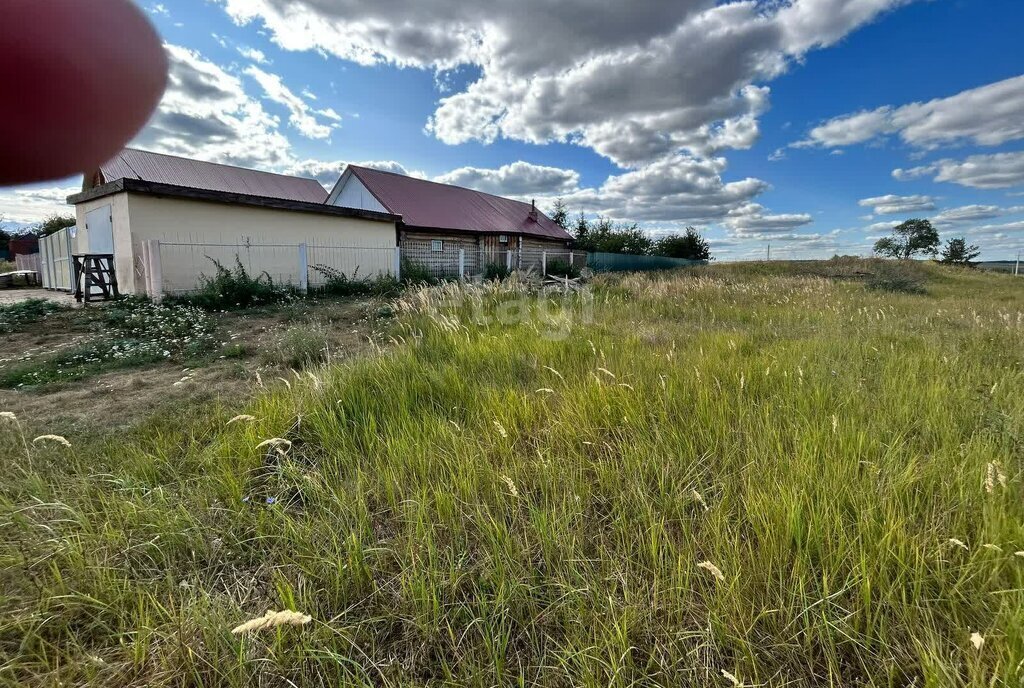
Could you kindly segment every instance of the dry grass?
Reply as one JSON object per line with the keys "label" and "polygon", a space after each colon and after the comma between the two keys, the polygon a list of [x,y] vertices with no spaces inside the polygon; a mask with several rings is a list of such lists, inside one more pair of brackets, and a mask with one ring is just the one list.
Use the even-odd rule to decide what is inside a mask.
{"label": "dry grass", "polygon": [[[518,284],[424,290],[402,298],[392,346],[378,356],[290,376],[246,406],[158,421],[102,445],[22,442],[28,429],[8,431],[0,499],[2,517],[0,676],[12,684],[187,685],[901,686],[1020,685],[1024,652],[1024,394],[1024,281],[925,267],[926,295],[878,292],[856,279],[754,267],[601,279],[589,324],[577,321],[589,304],[575,300],[572,313],[551,311]],[[301,610],[317,623],[236,637],[229,630],[269,609]]]}

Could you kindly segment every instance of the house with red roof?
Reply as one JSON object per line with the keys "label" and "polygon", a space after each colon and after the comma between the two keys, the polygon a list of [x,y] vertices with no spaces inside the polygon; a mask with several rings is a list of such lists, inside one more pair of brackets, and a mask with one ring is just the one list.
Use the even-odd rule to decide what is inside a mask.
{"label": "house with red roof", "polygon": [[466,188],[355,165],[348,165],[327,199],[328,204],[400,216],[397,226],[398,240],[404,260],[427,267],[435,275],[458,275],[461,259],[464,273],[474,274],[484,272],[490,264],[513,269],[541,269],[544,263],[585,261],[585,254],[574,255],[570,249],[573,237],[532,204]]}

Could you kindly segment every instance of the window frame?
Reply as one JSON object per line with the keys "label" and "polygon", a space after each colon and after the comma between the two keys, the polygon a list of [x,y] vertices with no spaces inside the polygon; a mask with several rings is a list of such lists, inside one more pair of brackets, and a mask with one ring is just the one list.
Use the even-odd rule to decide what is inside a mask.
{"label": "window frame", "polygon": [[444,249],[444,241],[440,239],[431,239],[431,253],[443,253]]}
{"label": "window frame", "polygon": [[508,244],[509,242],[509,235],[505,234],[499,234],[498,237],[498,243],[501,244]]}

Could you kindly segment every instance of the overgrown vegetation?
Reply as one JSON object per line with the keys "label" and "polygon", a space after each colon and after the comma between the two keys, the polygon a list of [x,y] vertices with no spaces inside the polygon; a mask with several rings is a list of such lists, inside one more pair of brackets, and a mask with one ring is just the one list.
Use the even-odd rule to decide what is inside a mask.
{"label": "overgrown vegetation", "polygon": [[622,254],[662,256],[692,260],[708,260],[712,258],[709,244],[695,227],[687,227],[683,234],[670,233],[655,240],[636,223],[615,222],[605,216],[589,220],[582,211],[574,221],[570,219],[567,207],[561,199],[557,199],[550,216],[554,222],[573,235],[575,249],[588,252],[601,252]]}
{"label": "overgrown vegetation", "polygon": [[198,290],[185,296],[176,297],[177,301],[193,305],[209,311],[241,309],[283,301],[295,296],[295,290],[291,286],[274,284],[273,279],[266,273],[255,276],[250,275],[237,256],[235,268],[228,268],[215,259],[210,258],[215,270],[214,276],[201,276]]}
{"label": "overgrown vegetation", "polygon": [[310,265],[311,269],[324,276],[324,284],[315,291],[326,295],[342,297],[355,296],[393,296],[397,294],[401,286],[399,281],[390,276],[366,277],[360,278],[356,269],[351,277],[341,271],[326,265]]}
{"label": "overgrown vegetation", "polygon": [[547,262],[547,275],[555,277],[561,277],[578,278],[581,273],[581,267],[564,260],[558,259]]}
{"label": "overgrown vegetation", "polygon": [[165,360],[182,361],[208,353],[218,346],[215,321],[201,309],[177,304],[156,304],[149,301],[126,299],[101,310],[94,316],[94,332],[71,345],[41,356],[0,367],[0,387],[17,387],[69,381],[100,372]]}
{"label": "overgrown vegetation", "polygon": [[[671,273],[599,276],[594,293],[545,300],[516,279],[418,290],[398,299],[394,347],[375,358],[308,372],[258,397],[249,407],[161,420],[103,445],[31,439],[47,428],[24,428],[8,417],[0,448],[16,460],[0,462],[2,677],[11,684],[182,685],[908,686],[1019,685],[1024,664],[1024,395],[1024,292],[1012,277],[919,264],[925,296],[874,291],[863,284],[881,261],[723,265]],[[272,608],[309,614],[310,623],[238,635],[230,630]]]}
{"label": "overgrown vegetation", "polygon": [[492,262],[486,265],[484,271],[484,280],[499,280],[506,279],[512,272],[506,264]]}
{"label": "overgrown vegetation", "polygon": [[273,343],[263,354],[263,361],[268,364],[299,370],[299,369],[310,368],[327,361],[330,353],[328,339],[327,325],[317,321],[290,326],[278,335]]}
{"label": "overgrown vegetation", "polygon": [[54,301],[43,299],[27,299],[22,301],[10,304],[0,305],[0,333],[10,333],[19,331],[30,325],[38,323],[55,313],[66,311],[67,307]]}

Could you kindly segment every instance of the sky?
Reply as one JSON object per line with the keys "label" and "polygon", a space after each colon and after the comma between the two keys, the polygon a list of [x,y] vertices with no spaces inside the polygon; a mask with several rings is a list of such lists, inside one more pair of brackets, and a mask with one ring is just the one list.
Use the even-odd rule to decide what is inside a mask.
{"label": "sky", "polygon": [[[906,218],[929,218],[945,239],[959,235],[980,246],[983,260],[1011,259],[1024,248],[1024,49],[1019,41],[1024,9],[1022,0],[571,0],[145,0],[138,3],[162,34],[171,64],[169,88],[152,120],[131,145],[149,150],[305,176],[333,185],[348,161],[537,202],[545,210],[560,196],[572,212],[636,223],[655,236],[693,226],[703,230],[719,260],[762,258],[808,258],[870,253],[872,243]],[[79,178],[0,190],[0,214],[9,228],[26,226],[55,211],[70,211],[63,199],[81,187]]]}

